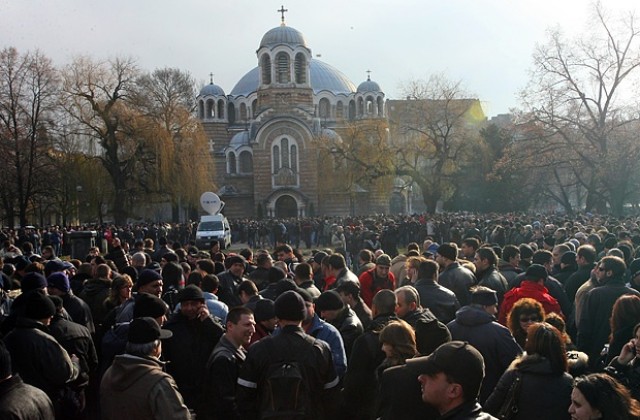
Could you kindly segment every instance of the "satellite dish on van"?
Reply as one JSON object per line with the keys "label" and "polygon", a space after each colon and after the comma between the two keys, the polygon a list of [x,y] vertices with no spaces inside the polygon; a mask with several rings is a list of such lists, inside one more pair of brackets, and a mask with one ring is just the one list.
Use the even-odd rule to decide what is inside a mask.
{"label": "satellite dish on van", "polygon": [[205,212],[211,215],[217,214],[221,211],[224,206],[224,202],[221,201],[217,194],[210,192],[206,192],[201,195],[200,200],[201,205]]}

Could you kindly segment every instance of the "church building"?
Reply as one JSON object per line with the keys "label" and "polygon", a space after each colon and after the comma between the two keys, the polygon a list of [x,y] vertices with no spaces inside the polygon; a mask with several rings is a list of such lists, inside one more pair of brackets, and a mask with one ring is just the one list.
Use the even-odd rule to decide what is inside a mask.
{"label": "church building", "polygon": [[217,193],[225,203],[225,215],[234,218],[263,216],[281,218],[332,215],[357,215],[388,212],[390,192],[394,185],[386,180],[361,180],[348,175],[345,169],[349,164],[332,154],[333,146],[354,133],[354,127],[383,126],[387,123],[384,94],[378,84],[368,78],[357,87],[339,70],[313,57],[309,45],[301,32],[285,24],[283,8],[281,25],[264,33],[257,50],[257,66],[243,76],[228,94],[213,82],[203,87],[197,98],[198,113],[210,142],[210,148],[215,164]]}

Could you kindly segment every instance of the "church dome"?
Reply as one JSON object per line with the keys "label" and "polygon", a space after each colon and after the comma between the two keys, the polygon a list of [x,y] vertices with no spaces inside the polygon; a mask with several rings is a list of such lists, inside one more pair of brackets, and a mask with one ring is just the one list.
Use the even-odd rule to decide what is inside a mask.
{"label": "church dome", "polygon": [[259,48],[266,47],[271,47],[284,44],[289,45],[293,47],[298,46],[307,47],[306,40],[303,34],[299,31],[291,27],[285,25],[281,25],[268,31],[261,40]]}
{"label": "church dome", "polygon": [[249,133],[249,132],[245,130],[238,133],[234,135],[229,144],[229,147],[237,150],[239,148],[250,144]]}
{"label": "church dome", "polygon": [[199,96],[225,96],[225,93],[223,89],[219,86],[215,84],[211,83],[209,84],[204,86],[201,90],[199,94]]}
{"label": "church dome", "polygon": [[380,86],[375,82],[370,80],[369,76],[366,81],[362,82],[357,88],[357,92],[359,93],[376,92],[381,92]]}
{"label": "church dome", "polygon": [[[310,59],[310,70],[311,86],[316,94],[323,91],[328,91],[334,94],[350,94],[356,92],[356,87],[343,73],[328,64],[315,59]],[[251,93],[256,92],[259,84],[259,67],[255,67],[239,80],[235,87],[231,91],[231,96],[249,96]]]}

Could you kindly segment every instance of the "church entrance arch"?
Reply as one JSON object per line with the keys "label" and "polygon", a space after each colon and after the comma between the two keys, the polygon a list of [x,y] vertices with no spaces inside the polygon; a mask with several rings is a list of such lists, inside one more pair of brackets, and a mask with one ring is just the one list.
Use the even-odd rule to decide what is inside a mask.
{"label": "church entrance arch", "polygon": [[275,205],[275,218],[290,218],[298,216],[298,207],[297,202],[292,196],[288,195],[283,195],[277,199]]}

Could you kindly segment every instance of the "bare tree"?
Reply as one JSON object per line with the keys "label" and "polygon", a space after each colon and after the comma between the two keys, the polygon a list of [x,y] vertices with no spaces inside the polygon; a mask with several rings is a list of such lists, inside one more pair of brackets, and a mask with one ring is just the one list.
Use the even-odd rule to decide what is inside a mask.
{"label": "bare tree", "polygon": [[50,148],[48,137],[52,116],[55,112],[59,90],[59,78],[50,60],[38,51],[21,54],[14,48],[6,48],[0,52],[0,152],[5,163],[3,176],[0,182],[0,196],[9,224],[13,226],[16,211],[21,226],[29,224],[27,218],[34,196],[43,189],[38,187],[43,185],[47,178],[45,174],[50,161],[46,158]]}
{"label": "bare tree", "polygon": [[76,122],[79,130],[78,134],[94,139],[99,147],[95,157],[104,167],[109,174],[113,186],[112,209],[115,223],[124,224],[128,215],[127,199],[133,196],[136,167],[139,162],[139,157],[144,155],[146,143],[139,140],[139,115],[131,104],[131,98],[139,72],[135,62],[131,59],[117,58],[109,61],[97,62],[85,57],[79,57],[63,70],[63,95],[61,103],[65,110]]}
{"label": "bare tree", "polygon": [[548,43],[538,47],[534,54],[534,67],[529,85],[522,93],[525,109],[532,117],[532,121],[543,130],[542,135],[533,137],[528,140],[539,141],[539,147],[548,150],[551,157],[550,168],[570,172],[572,178],[587,191],[586,210],[605,210],[607,202],[614,213],[620,214],[626,199],[640,187],[626,174],[637,172],[639,162],[627,158],[638,155],[638,141],[629,141],[629,125],[638,121],[637,104],[633,93],[635,84],[638,80],[640,61],[640,35],[634,16],[630,14],[614,24],[601,5],[596,4],[591,33],[583,34],[572,40],[567,39],[557,30],[550,32]]}

